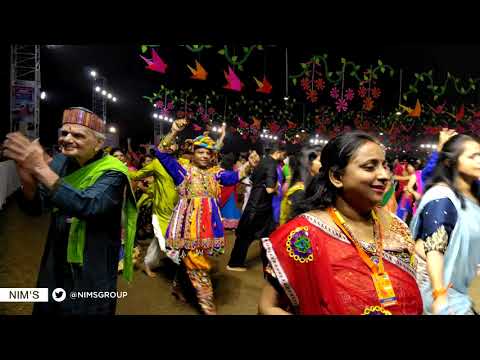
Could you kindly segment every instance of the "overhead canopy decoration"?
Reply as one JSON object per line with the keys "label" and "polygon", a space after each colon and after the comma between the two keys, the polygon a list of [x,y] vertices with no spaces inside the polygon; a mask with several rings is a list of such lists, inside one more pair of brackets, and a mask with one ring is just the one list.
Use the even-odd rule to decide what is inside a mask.
{"label": "overhead canopy decoration", "polygon": [[[217,77],[222,72],[227,83],[220,84],[209,76],[199,59],[195,59],[195,68],[186,63],[191,79],[206,81],[203,89],[168,89],[164,85],[150,96],[144,96],[157,110],[187,117],[192,120],[196,129],[204,127],[211,123],[227,122],[235,132],[251,139],[257,139],[261,126],[285,140],[296,141],[303,133],[318,134],[330,137],[346,130],[357,129],[382,135],[382,140],[395,150],[395,143],[407,148],[415,139],[412,134],[435,135],[443,127],[456,128],[460,131],[478,132],[480,128],[480,108],[474,98],[480,79],[469,78],[464,80],[449,73],[434,75],[432,70],[405,75],[400,68],[396,69],[379,60],[374,64],[357,64],[344,58],[334,61],[328,58],[328,54],[311,56],[307,61],[288,65],[294,72],[287,75],[290,91],[285,99],[272,98],[272,85],[267,78],[266,51],[263,46],[233,47],[223,46],[219,50],[210,45],[182,45],[197,56],[209,49],[203,57],[202,63],[208,65],[208,56],[225,56],[225,70],[217,69]],[[152,59],[140,55],[147,64],[147,69],[164,74],[168,64],[157,54],[158,45],[141,45],[142,54],[151,51]],[[258,54],[264,54],[264,77],[245,76],[246,84],[240,80],[239,72],[245,71],[245,65],[249,59],[258,58]],[[269,78],[279,78],[285,75],[269,73]],[[253,52],[263,51],[252,57]]]}

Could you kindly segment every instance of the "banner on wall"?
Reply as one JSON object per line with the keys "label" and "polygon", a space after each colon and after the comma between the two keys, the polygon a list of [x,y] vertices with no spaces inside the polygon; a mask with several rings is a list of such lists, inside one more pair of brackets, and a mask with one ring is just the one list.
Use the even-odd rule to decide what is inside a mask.
{"label": "banner on wall", "polygon": [[35,81],[29,81],[17,80],[12,87],[12,94],[13,98],[12,107],[12,113],[13,131],[19,131],[30,138],[35,138],[35,123],[34,119],[35,107]]}

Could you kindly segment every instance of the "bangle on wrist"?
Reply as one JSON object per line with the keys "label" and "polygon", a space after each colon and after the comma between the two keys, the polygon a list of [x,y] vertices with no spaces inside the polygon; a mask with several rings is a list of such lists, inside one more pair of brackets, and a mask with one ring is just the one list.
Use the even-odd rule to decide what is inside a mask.
{"label": "bangle on wrist", "polygon": [[447,294],[448,290],[452,285],[450,283],[448,287],[444,287],[437,289],[433,290],[432,295],[434,300],[435,300],[439,297]]}

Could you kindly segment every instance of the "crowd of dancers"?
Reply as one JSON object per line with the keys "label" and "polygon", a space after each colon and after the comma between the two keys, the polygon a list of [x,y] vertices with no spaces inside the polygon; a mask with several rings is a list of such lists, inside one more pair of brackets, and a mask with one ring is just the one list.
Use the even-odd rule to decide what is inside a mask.
{"label": "crowd of dancers", "polygon": [[[427,159],[392,158],[376,137],[357,131],[337,135],[323,147],[297,149],[289,153],[283,144],[277,142],[259,154],[254,150],[244,153],[223,153],[225,125],[219,138],[215,140],[206,133],[193,139],[182,139],[182,132],[189,123],[184,119],[176,120],[167,135],[155,146],[146,146],[133,152],[129,140],[127,150],[103,148],[103,121],[84,108],[72,108],[65,112],[59,141],[61,153],[49,158],[37,141],[30,141],[18,133],[8,134],[2,155],[15,161],[23,185],[20,204],[30,215],[49,208],[53,215],[38,282],[39,287],[116,290],[116,272],[122,272],[129,281],[135,263],[153,278],[164,256],[175,264],[176,271],[172,286],[172,295],[185,302],[188,289],[193,289],[201,312],[210,316],[217,313],[211,277],[212,257],[225,254],[225,230],[235,231],[234,245],[226,269],[230,271],[249,271],[245,263],[248,250],[253,241],[260,240],[265,284],[257,306],[260,314],[474,314],[468,289],[480,265],[480,231],[477,219],[479,215],[480,143],[473,137],[447,129],[440,132],[437,148]],[[115,300],[91,300],[36,305],[34,313],[115,313]],[[140,257],[139,245],[151,238],[145,257]]]}

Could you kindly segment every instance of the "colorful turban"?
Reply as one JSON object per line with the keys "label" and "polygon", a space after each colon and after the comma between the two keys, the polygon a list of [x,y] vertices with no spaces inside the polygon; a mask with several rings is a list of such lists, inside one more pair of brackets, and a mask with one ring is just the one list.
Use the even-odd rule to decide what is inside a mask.
{"label": "colorful turban", "polygon": [[193,140],[193,146],[196,147],[201,147],[215,151],[217,151],[216,142],[211,138],[207,135],[201,135],[199,136]]}
{"label": "colorful turban", "polygon": [[82,125],[100,133],[105,133],[105,124],[103,120],[98,116],[94,113],[84,108],[78,107],[74,107],[65,110],[63,114],[63,119],[62,124],[77,124]]}

